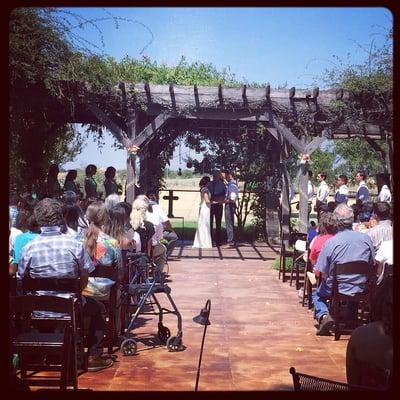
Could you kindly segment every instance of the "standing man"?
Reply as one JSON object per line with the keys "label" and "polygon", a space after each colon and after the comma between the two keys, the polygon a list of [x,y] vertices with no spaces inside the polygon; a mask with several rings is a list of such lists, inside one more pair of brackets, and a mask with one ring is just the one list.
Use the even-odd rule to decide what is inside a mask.
{"label": "standing man", "polygon": [[356,175],[356,179],[359,183],[356,196],[356,205],[359,207],[368,202],[369,196],[369,189],[365,182],[366,176],[365,172],[361,171],[358,171]]}
{"label": "standing man", "polygon": [[317,180],[319,184],[317,192],[316,205],[317,216],[318,222],[320,216],[321,208],[323,209],[327,207],[327,198],[329,194],[329,187],[326,182],[326,178],[327,176],[325,172],[320,172],[317,176]]}
{"label": "standing man", "polygon": [[344,175],[339,175],[336,180],[336,183],[338,187],[337,191],[336,191],[334,200],[336,204],[336,206],[339,204],[343,203],[347,205],[348,198],[347,177]]}
{"label": "standing man", "polygon": [[[215,170],[213,174],[213,180],[209,183],[208,188],[211,194],[210,219],[210,226],[211,234],[213,241],[215,241],[216,246],[221,246],[221,226],[223,210],[223,204],[225,200],[226,191],[226,187],[224,183],[222,174],[219,170]],[[216,225],[215,236],[213,233],[213,220],[215,218]]]}
{"label": "standing man", "polygon": [[230,171],[226,170],[222,172],[225,174],[225,180],[227,181],[227,185],[225,201],[225,220],[227,235],[227,246],[231,247],[235,247],[234,232],[234,219],[236,204],[236,200],[238,199],[239,191],[236,181],[234,179],[234,175]]}

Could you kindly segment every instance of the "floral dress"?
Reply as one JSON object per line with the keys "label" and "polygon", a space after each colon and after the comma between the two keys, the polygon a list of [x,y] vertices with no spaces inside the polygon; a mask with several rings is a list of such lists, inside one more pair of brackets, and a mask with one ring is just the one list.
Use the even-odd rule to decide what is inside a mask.
{"label": "floral dress", "polygon": [[[101,231],[100,230],[97,240],[96,252],[92,260],[95,266],[100,265],[112,266],[116,264],[119,270],[122,268],[122,259],[121,252],[117,240]],[[99,277],[89,277],[87,285],[81,294],[102,300],[106,300],[109,296],[111,287],[115,282],[111,279]],[[84,241],[84,233],[83,231],[77,236],[78,240]]]}

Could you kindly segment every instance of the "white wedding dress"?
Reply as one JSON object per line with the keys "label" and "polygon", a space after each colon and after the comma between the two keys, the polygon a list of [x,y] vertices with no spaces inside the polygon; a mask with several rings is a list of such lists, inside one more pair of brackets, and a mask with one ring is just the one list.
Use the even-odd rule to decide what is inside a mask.
{"label": "white wedding dress", "polygon": [[210,198],[210,191],[206,188],[201,188],[201,200],[199,212],[198,224],[193,245],[193,248],[212,248],[212,244],[210,224],[210,205],[205,202],[204,198],[204,194],[207,193]]}

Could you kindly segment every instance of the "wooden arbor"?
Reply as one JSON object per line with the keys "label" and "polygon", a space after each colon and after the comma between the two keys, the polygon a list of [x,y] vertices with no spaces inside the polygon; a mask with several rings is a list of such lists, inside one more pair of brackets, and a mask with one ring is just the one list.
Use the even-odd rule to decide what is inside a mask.
{"label": "wooden arbor", "polygon": [[[333,125],[329,119],[329,110],[332,102],[348,100],[350,94],[341,90],[318,91],[320,90],[271,89],[269,85],[262,88],[249,88],[245,85],[238,88],[227,88],[223,87],[158,85],[149,83],[135,84],[122,82],[105,94],[98,94],[87,85],[66,83],[69,101],[64,104],[42,104],[48,111],[48,117],[58,121],[90,123],[100,124],[106,127],[127,150],[127,201],[132,202],[135,196],[135,154],[145,151],[146,147],[161,129],[176,129],[180,131],[199,131],[212,132],[222,135],[238,132],[244,127],[248,130],[256,130],[258,124],[262,124],[275,139],[273,150],[270,155],[271,168],[267,177],[267,232],[270,237],[279,237],[278,209],[279,201],[276,197],[274,189],[280,180],[282,183],[281,221],[284,235],[289,232],[289,207],[288,186],[289,178],[285,165],[290,149],[294,149],[301,155],[311,155],[325,139],[332,138],[362,136],[382,154],[383,150],[376,144],[375,139],[387,138],[391,144],[391,133],[383,130],[378,125],[364,124],[363,133],[349,125]],[[300,231],[306,233],[308,224],[307,201],[307,180],[308,162],[300,164]],[[294,132],[286,116],[305,112],[309,114],[319,129],[301,134]],[[384,155],[392,166],[390,146],[389,152]]]}

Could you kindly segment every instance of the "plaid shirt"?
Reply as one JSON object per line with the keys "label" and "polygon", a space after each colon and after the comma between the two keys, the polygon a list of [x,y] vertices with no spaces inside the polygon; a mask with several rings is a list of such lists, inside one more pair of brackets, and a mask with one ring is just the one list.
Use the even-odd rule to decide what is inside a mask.
{"label": "plaid shirt", "polygon": [[72,237],[62,234],[58,226],[42,227],[41,234],[26,245],[23,249],[18,267],[18,274],[22,277],[28,270],[31,277],[49,277],[70,278],[77,277],[78,271],[88,273],[92,272],[95,268],[88,254],[84,249],[83,245],[79,241]]}

